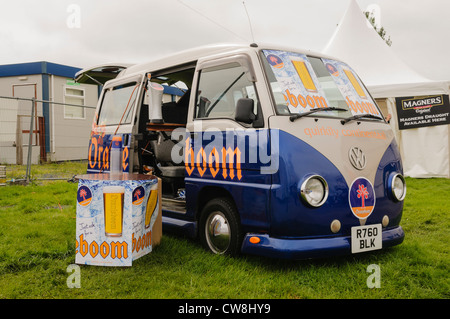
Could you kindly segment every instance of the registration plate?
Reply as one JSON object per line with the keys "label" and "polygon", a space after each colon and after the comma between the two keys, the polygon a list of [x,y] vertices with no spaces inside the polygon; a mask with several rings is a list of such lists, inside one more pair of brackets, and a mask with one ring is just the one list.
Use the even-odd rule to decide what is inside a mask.
{"label": "registration plate", "polygon": [[376,224],[374,225],[356,226],[351,228],[351,249],[352,253],[357,253],[369,251],[374,250],[382,249],[382,229],[381,224]]}

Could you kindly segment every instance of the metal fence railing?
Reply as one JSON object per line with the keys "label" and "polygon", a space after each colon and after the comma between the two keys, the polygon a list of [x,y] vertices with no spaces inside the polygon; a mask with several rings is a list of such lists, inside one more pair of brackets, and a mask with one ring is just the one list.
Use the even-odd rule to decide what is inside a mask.
{"label": "metal fence railing", "polygon": [[52,155],[59,154],[70,154],[71,147],[79,150],[72,158],[59,155],[66,160],[80,160],[87,156],[87,152],[80,151],[88,147],[87,137],[89,136],[94,112],[96,107],[82,104],[66,103],[48,100],[43,100],[32,97],[28,98],[5,96],[0,96],[0,164],[2,168],[4,164],[13,164],[26,165],[26,172],[23,181],[27,183],[30,182],[31,170],[31,164],[37,164],[52,161]]}

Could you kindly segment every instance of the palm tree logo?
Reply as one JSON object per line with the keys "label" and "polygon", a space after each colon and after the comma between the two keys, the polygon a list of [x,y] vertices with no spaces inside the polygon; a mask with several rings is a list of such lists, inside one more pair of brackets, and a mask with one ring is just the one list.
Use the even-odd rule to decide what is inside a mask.
{"label": "palm tree logo", "polygon": [[353,181],[350,187],[349,192],[349,204],[352,211],[355,216],[360,219],[365,219],[369,217],[374,210],[375,206],[376,198],[374,189],[370,181],[363,177],[360,177]]}
{"label": "palm tree logo", "polygon": [[283,61],[277,56],[272,54],[271,54],[267,56],[267,59],[269,63],[270,64],[275,68],[281,69],[284,65]]}
{"label": "palm tree logo", "polygon": [[368,199],[369,191],[368,193],[367,187],[366,187],[362,184],[361,183],[358,187],[357,194],[357,198],[361,198],[361,202],[362,201],[361,207],[365,207],[365,199]]}
{"label": "palm tree logo", "polygon": [[92,199],[92,194],[90,190],[87,186],[81,186],[78,191],[77,202],[82,206],[87,206],[91,203]]}
{"label": "palm tree logo", "polygon": [[133,205],[139,205],[142,203],[145,196],[145,191],[142,186],[138,186],[133,192]]}

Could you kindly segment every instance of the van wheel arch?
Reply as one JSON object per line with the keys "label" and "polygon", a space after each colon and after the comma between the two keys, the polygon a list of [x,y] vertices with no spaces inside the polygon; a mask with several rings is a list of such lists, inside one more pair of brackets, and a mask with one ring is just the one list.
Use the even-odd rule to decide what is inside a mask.
{"label": "van wheel arch", "polygon": [[234,200],[232,196],[228,191],[221,187],[211,186],[206,186],[201,189],[197,196],[196,219],[198,221],[200,220],[202,211],[206,204],[210,201],[215,198],[225,198],[229,199],[235,206],[235,204]]}

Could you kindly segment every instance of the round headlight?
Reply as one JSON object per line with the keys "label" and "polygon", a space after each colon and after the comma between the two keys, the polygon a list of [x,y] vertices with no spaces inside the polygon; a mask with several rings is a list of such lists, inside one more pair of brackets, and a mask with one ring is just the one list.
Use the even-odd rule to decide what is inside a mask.
{"label": "round headlight", "polygon": [[328,196],[328,187],[327,183],[324,178],[318,175],[314,175],[307,178],[302,184],[300,188],[300,195],[303,201],[307,204],[313,207],[318,207],[322,205],[326,200]]}
{"label": "round headlight", "polygon": [[400,174],[394,174],[391,179],[391,190],[393,197],[396,201],[401,201],[405,198],[406,194],[406,184],[404,179],[402,175]]}

